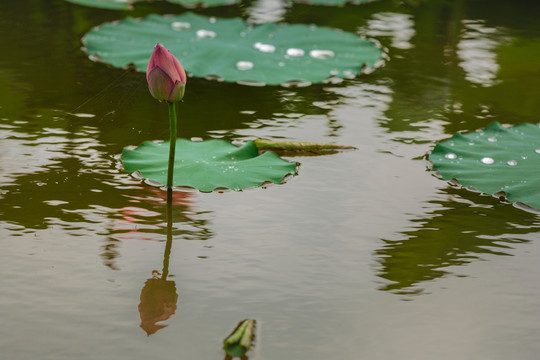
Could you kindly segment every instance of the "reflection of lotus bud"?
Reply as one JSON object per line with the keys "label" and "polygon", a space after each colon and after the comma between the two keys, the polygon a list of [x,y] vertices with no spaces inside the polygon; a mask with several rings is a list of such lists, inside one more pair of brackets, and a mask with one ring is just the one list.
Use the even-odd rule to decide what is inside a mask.
{"label": "reflection of lotus bud", "polygon": [[252,345],[254,334],[255,320],[251,319],[247,319],[240,322],[234,331],[225,339],[224,344],[224,349],[229,357],[243,357]]}
{"label": "reflection of lotus bud", "polygon": [[153,97],[162,102],[172,103],[180,101],[184,95],[186,80],[186,75],[184,70],[179,61],[166,49],[158,43],[155,47],[148,64],[146,75],[149,89]]}
{"label": "reflection of lotus bud", "polygon": [[141,328],[149,335],[153,334],[168,325],[159,324],[157,323],[166,320],[176,312],[178,296],[176,292],[176,287],[174,281],[167,281],[157,278],[152,278],[147,280],[141,292],[140,298],[139,311],[141,319]]}

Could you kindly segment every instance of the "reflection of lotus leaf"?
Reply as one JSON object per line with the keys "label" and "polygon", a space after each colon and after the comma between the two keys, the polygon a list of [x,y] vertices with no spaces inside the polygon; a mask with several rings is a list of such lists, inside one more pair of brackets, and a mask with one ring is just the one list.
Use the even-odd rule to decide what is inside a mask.
{"label": "reflection of lotus leaf", "polygon": [[[194,142],[183,139],[177,139],[175,161],[173,186],[190,186],[205,192],[209,192],[217,188],[226,188],[234,190],[239,190],[249,187],[256,187],[267,181],[280,184],[285,176],[296,172],[296,163],[291,163],[282,159],[270,151],[260,155],[253,141],[249,141],[241,147],[237,147],[223,140],[211,140],[200,142]],[[169,149],[169,142],[158,143],[152,142],[145,142],[135,150],[125,149],[122,155],[122,162],[126,171],[131,172],[139,171],[144,178],[152,180],[162,184],[166,183]]]}
{"label": "reflection of lotus leaf", "polygon": [[185,69],[191,74],[198,77],[216,76],[227,81],[259,85],[264,84],[277,85],[287,83],[296,84],[321,82],[330,77],[351,78],[361,73],[365,66],[373,68],[380,59],[382,54],[380,50],[372,41],[360,38],[354,34],[330,28],[296,24],[292,25],[269,23],[250,27],[240,18],[220,19],[187,13],[177,16],[166,16],[150,15],[142,19],[127,18],[119,22],[106,23],[93,29],[84,36],[83,40],[88,54],[116,67],[123,67],[132,64],[141,71],[145,70],[153,48],[157,42],[161,43],[179,59]]}
{"label": "reflection of lotus leaf", "polygon": [[521,202],[540,210],[540,127],[532,124],[524,124],[507,128],[495,122],[484,130],[465,134],[457,134],[450,139],[436,145],[429,158],[433,165],[433,169],[438,171],[445,180],[456,179],[464,186],[471,187],[488,194],[494,194],[504,192],[508,200],[514,202]]}
{"label": "reflection of lotus leaf", "polygon": [[157,323],[166,320],[175,313],[177,306],[177,302],[178,296],[176,292],[176,287],[174,281],[168,281],[156,278],[152,278],[147,280],[141,292],[140,298],[139,311],[141,319],[141,327],[149,335],[150,335],[167,326]]}
{"label": "reflection of lotus leaf", "polygon": [[[426,292],[422,284],[449,275],[460,276],[461,267],[480,259],[512,255],[513,244],[526,241],[527,235],[539,231],[539,225],[534,215],[525,214],[517,208],[509,207],[503,211],[495,205],[497,201],[490,197],[479,197],[475,194],[452,188],[443,189],[444,198],[449,201],[432,201],[430,207],[436,205],[437,209],[426,213],[419,218],[413,219],[397,240],[382,239],[382,247],[374,252],[375,256],[381,265],[377,275],[385,280],[385,284],[379,289],[401,295],[418,295]],[[471,206],[475,201],[477,206]],[[499,234],[505,234],[503,239]]]}

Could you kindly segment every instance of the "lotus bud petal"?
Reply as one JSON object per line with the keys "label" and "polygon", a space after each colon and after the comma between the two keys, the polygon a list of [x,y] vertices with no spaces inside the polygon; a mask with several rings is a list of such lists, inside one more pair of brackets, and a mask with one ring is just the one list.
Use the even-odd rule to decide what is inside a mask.
{"label": "lotus bud petal", "polygon": [[158,43],[155,47],[148,64],[146,75],[149,90],[153,97],[162,102],[170,103],[179,101],[183,98],[185,90],[185,86],[187,78],[184,70],[180,63],[169,51]]}

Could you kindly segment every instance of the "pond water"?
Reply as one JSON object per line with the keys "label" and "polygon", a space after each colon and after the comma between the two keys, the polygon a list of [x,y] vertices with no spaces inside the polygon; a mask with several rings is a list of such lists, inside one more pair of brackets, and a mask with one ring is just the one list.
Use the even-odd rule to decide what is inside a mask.
{"label": "pond water", "polygon": [[[168,139],[167,107],[154,100],[148,92],[144,75],[91,62],[81,50],[80,38],[95,25],[129,16],[181,13],[187,9],[161,2],[137,4],[132,12],[92,9],[57,0],[0,1],[0,149],[0,262],[2,270],[0,305],[0,352],[2,359],[222,359],[222,341],[243,318],[257,320],[255,347],[247,354],[254,359],[537,359],[540,352],[540,216],[505,202],[448,184],[431,172],[425,157],[436,143],[460,131],[474,131],[496,121],[506,124],[537,123],[540,110],[540,52],[539,3],[534,1],[381,1],[335,8],[261,0],[225,7],[194,10],[200,14],[224,17],[241,17],[257,24],[267,20],[330,26],[375,39],[385,48],[389,59],[376,72],[337,84],[315,85],[305,88],[251,87],[190,78],[183,103],[179,107],[179,136],[242,142],[258,137],[353,144],[358,150],[323,156],[286,157],[301,164],[297,175],[284,184],[236,192],[208,193],[174,191],[172,199],[170,254],[167,250],[167,192],[146,185],[120,170],[116,158],[123,148],[149,139]],[[169,281],[156,281],[165,267]]]}

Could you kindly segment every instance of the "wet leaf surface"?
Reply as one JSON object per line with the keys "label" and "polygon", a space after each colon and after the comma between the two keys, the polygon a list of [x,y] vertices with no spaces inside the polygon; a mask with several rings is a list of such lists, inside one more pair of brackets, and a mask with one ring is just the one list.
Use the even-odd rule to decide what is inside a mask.
{"label": "wet leaf surface", "polygon": [[511,127],[505,127],[498,123],[494,123],[484,130],[465,134],[458,133],[448,140],[437,144],[429,158],[433,165],[433,169],[438,171],[445,180],[456,179],[465,187],[472,187],[487,194],[495,194],[501,191],[505,193],[508,200],[514,202],[521,202],[540,210],[540,128],[536,125],[527,123]]}
{"label": "wet leaf surface", "polygon": [[[268,181],[279,184],[286,175],[295,174],[297,164],[286,161],[271,152],[266,152],[260,155],[254,143],[250,141],[241,147],[237,147],[223,140],[211,140],[196,142],[177,138],[173,185],[193,187],[203,192],[210,192],[217,188],[225,188],[235,190],[240,190],[250,187],[256,187]],[[169,142],[156,143],[148,141],[133,150],[125,148],[122,157],[122,162],[126,171],[131,172],[139,171],[143,177],[161,184],[166,184],[169,150]]]}
{"label": "wet leaf surface", "polygon": [[325,81],[330,78],[352,78],[365,71],[365,67],[373,68],[380,63],[382,52],[372,41],[358,37],[354,34],[326,27],[298,24],[293,25],[268,23],[251,27],[239,18],[223,19],[202,16],[191,13],[186,13],[179,16],[168,16],[150,15],[142,19],[127,18],[119,22],[106,23],[91,30],[83,38],[87,53],[94,59],[98,59],[116,67],[125,67],[132,64],[138,71],[145,71],[153,48],[157,41],[169,49],[180,61],[188,73],[197,77],[208,77],[255,86],[272,85],[304,86]]}

